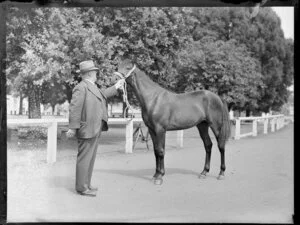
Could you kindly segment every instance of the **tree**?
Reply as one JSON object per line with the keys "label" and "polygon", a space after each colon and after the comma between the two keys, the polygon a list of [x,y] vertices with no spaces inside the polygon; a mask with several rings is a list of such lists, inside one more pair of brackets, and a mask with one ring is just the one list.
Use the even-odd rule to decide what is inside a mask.
{"label": "tree", "polygon": [[[174,76],[172,72],[173,57],[178,50],[184,45],[187,34],[184,30],[182,23],[183,18],[179,12],[178,8],[154,8],[122,8],[118,9],[108,8],[96,8],[88,11],[92,16],[95,11],[99,17],[90,16],[84,15],[84,21],[97,20],[97,28],[105,38],[103,41],[107,43],[108,49],[106,52],[108,53],[107,57],[113,64],[117,64],[124,56],[130,58],[154,80],[170,90],[174,87],[175,82],[168,82]],[[139,104],[129,87],[128,91],[130,102],[135,105]]]}
{"label": "tree", "polygon": [[7,74],[7,79],[8,93],[12,94],[16,97],[20,96],[20,107],[19,114],[22,114],[23,100],[26,96],[24,89],[20,88],[15,88],[15,79],[17,78],[18,74],[21,70],[19,66],[21,62],[19,57],[25,53],[25,50],[21,46],[23,38],[24,32],[22,28],[24,26],[27,24],[27,19],[23,18],[24,12],[19,10],[15,8],[9,8],[9,15],[15,15],[13,16],[8,16],[7,22],[7,36],[6,40],[7,46],[7,55],[6,60],[8,65]]}
{"label": "tree", "polygon": [[250,54],[245,46],[239,46],[234,40],[225,42],[223,41],[201,43],[200,41],[196,42],[179,55],[177,63],[179,67],[178,80],[178,87],[183,92],[188,90],[207,89],[212,91],[219,95],[231,105],[235,105],[235,109],[242,109],[247,107],[251,107],[255,108],[257,104],[258,92],[258,86],[263,84],[259,81],[261,80],[261,76],[255,60],[249,56]]}
{"label": "tree", "polygon": [[[14,8],[10,10],[8,24],[8,49],[10,50],[8,53],[8,69],[7,71],[9,75],[13,74],[12,76],[8,76],[12,83],[14,83],[14,90],[19,90],[27,96],[29,101],[29,118],[41,118],[40,109],[40,99],[41,85],[44,75],[47,71],[42,58],[45,45],[45,38],[43,32],[43,12],[38,10]],[[16,33],[20,35],[16,38]]]}
{"label": "tree", "polygon": [[[287,87],[291,85],[293,77],[293,40],[285,40],[283,32],[280,26],[280,19],[271,8],[265,7],[266,8],[261,8],[257,16],[249,23],[246,19],[242,17],[233,21],[233,25],[232,38],[234,38],[240,43],[244,43],[252,53],[252,57],[256,58],[259,63],[264,85],[260,89],[260,97],[258,100],[258,110],[266,112],[270,110],[278,110],[287,100],[288,94]],[[241,12],[244,10],[241,7]]]}
{"label": "tree", "polygon": [[52,108],[52,115],[54,115],[55,107],[57,104],[61,104],[65,102],[66,100],[66,88],[65,84],[60,81],[60,79],[52,77],[51,80],[51,82],[44,82],[42,85],[41,103],[44,104],[50,104]]}
{"label": "tree", "polygon": [[[255,81],[247,88],[253,99],[257,98],[256,102],[244,104],[243,110],[259,110],[267,112],[271,109],[277,109],[286,101],[287,95],[287,87],[292,83],[293,65],[293,60],[292,41],[284,39],[283,32],[280,27],[280,20],[276,14],[269,8],[260,9],[258,15],[250,20],[249,9],[240,7],[238,8],[231,7],[229,8],[194,8],[188,12],[190,14],[187,27],[189,27],[194,41],[200,41],[210,46],[210,43],[216,43],[221,41],[228,42],[232,40],[236,40],[236,46],[246,46],[248,60],[252,61],[252,70],[256,73],[258,73],[258,77],[252,77]],[[235,51],[239,51],[246,47],[238,49],[233,46],[231,48]],[[230,60],[234,65],[239,61]],[[226,51],[219,49],[218,51],[225,53]],[[244,95],[241,93],[235,96]],[[230,43],[226,43],[225,45],[230,45]],[[237,87],[236,91],[240,90]]]}
{"label": "tree", "polygon": [[[77,84],[80,77],[76,72],[79,62],[88,59],[93,59],[101,70],[98,82],[103,88],[112,85],[115,81],[113,74],[119,61],[123,58],[129,58],[150,76],[153,80],[171,91],[180,92],[204,88],[214,91],[237,109],[250,111],[259,110],[266,111],[279,108],[287,100],[288,94],[285,88],[293,82],[293,41],[284,39],[283,33],[280,27],[280,21],[273,11],[267,8],[261,9],[255,18],[250,19],[250,11],[245,8],[212,8],[158,7],[102,8],[63,8],[11,9],[8,24],[8,75],[10,82],[15,84],[14,89],[29,97],[30,110],[30,117],[39,117],[39,102],[50,102],[50,98],[57,98],[57,102],[63,101],[64,97],[70,101],[72,88]],[[138,104],[130,89],[128,89],[130,104]],[[52,92],[51,87],[55,87],[58,92]],[[120,96],[111,101],[121,101]],[[42,89],[48,90],[45,94]]]}

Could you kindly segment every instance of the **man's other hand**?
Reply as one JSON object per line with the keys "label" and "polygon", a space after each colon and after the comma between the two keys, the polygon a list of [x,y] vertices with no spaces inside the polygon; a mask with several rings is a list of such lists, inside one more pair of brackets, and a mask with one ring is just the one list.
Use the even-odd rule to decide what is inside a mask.
{"label": "man's other hand", "polygon": [[75,136],[76,132],[76,129],[69,129],[66,134],[67,139],[68,138],[71,138]]}

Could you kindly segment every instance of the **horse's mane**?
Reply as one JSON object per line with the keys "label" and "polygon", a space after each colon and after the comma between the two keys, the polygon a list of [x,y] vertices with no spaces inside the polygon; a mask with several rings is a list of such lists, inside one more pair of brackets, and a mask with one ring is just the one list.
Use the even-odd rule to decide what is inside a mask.
{"label": "horse's mane", "polygon": [[150,76],[146,75],[145,71],[141,69],[138,66],[137,69],[141,72],[143,79],[148,81],[155,86],[156,86],[166,91],[170,92],[174,94],[179,94],[177,93],[172,90],[168,89],[164,87],[160,84],[154,81],[153,80]]}

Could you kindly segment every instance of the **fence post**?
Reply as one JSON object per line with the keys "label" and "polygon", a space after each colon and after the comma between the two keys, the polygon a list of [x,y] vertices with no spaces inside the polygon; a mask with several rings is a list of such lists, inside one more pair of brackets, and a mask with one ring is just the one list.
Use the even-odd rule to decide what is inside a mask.
{"label": "fence post", "polygon": [[282,116],[281,118],[280,116],[279,121],[279,128],[280,130],[282,126],[281,125]]}
{"label": "fence post", "polygon": [[285,127],[284,126],[284,115],[281,119],[281,128]]}
{"label": "fence post", "polygon": [[266,117],[264,120],[264,134],[267,134],[268,132],[268,120]]}
{"label": "fence post", "polygon": [[280,116],[278,119],[278,129],[281,129],[281,122],[282,118]]}
{"label": "fence post", "polygon": [[272,118],[271,121],[271,132],[274,132],[275,130],[275,118]]}
{"label": "fence post", "polygon": [[52,121],[48,127],[48,132],[47,130],[48,135],[47,140],[47,163],[52,163],[56,162],[57,144],[57,123],[58,122],[54,121],[53,122]]}
{"label": "fence post", "polygon": [[253,130],[253,136],[257,136],[257,120],[255,119],[254,118],[252,126]]}
{"label": "fence post", "polygon": [[240,119],[238,118],[236,118],[236,122],[235,133],[235,139],[238,140],[240,139],[240,124],[241,126]]}
{"label": "fence post", "polygon": [[133,143],[133,120],[131,119],[132,120],[128,120],[126,126],[126,140],[125,149],[125,153],[132,153]]}
{"label": "fence post", "polygon": [[177,147],[178,149],[183,147],[183,130],[178,130],[177,133]]}
{"label": "fence post", "polygon": [[276,130],[279,130],[280,126],[279,128],[279,122],[280,118],[278,116],[276,119]]}

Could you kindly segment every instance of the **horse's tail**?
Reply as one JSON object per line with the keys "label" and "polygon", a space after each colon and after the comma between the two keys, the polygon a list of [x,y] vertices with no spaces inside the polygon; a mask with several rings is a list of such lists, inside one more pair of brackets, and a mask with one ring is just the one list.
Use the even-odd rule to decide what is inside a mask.
{"label": "horse's tail", "polygon": [[224,143],[230,138],[231,132],[231,126],[229,116],[228,107],[226,102],[225,101],[221,101],[223,102],[222,113],[222,124],[219,136],[219,139],[224,141]]}

